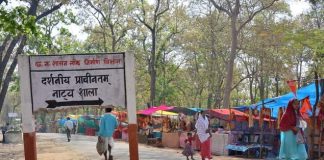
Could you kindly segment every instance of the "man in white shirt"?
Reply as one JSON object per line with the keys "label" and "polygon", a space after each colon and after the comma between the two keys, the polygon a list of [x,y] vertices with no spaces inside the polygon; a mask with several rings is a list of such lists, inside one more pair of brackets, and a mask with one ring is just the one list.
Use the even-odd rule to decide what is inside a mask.
{"label": "man in white shirt", "polygon": [[66,132],[68,140],[69,143],[71,139],[71,132],[73,128],[73,123],[70,119],[70,117],[67,117],[67,120],[64,124],[65,129],[66,127]]}

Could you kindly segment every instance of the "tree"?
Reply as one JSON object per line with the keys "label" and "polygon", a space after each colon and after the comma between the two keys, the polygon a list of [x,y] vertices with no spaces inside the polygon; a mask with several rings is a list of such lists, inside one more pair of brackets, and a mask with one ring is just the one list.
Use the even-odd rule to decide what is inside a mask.
{"label": "tree", "polygon": [[[133,10],[131,3],[123,1],[113,0],[86,0],[83,5],[86,10],[91,16],[95,18],[99,25],[91,29],[91,26],[89,27],[88,32],[97,33],[95,38],[100,37],[104,38],[103,39],[102,45],[105,53],[109,50],[115,52],[121,49],[123,40],[127,34],[128,30],[130,30],[133,24],[130,14]],[[109,48],[106,44],[110,43]]]}
{"label": "tree", "polygon": [[225,83],[224,96],[223,107],[230,107],[230,96],[232,85],[233,78],[234,62],[237,54],[238,42],[238,37],[240,32],[245,26],[248,23],[259,13],[264,10],[272,6],[276,0],[269,0],[271,1],[263,0],[251,1],[229,0],[224,1],[222,0],[210,0],[214,7],[221,12],[225,12],[228,16],[231,22],[231,52],[230,54],[226,72],[226,78]]}
{"label": "tree", "polygon": [[[141,0],[140,5],[139,11],[140,13],[137,17],[138,21],[144,25],[149,31],[151,35],[150,40],[151,41],[150,46],[150,55],[148,59],[148,64],[150,79],[150,104],[153,105],[155,104],[156,90],[156,83],[157,73],[156,69],[157,49],[157,40],[159,36],[159,34],[162,30],[164,26],[162,25],[160,21],[162,16],[170,9],[170,1],[168,0],[165,2],[160,1],[162,0],[157,0],[154,6],[153,12],[149,12],[147,7],[148,7],[144,0]],[[143,43],[144,45],[144,52],[146,52],[146,45],[145,39]]]}
{"label": "tree", "polygon": [[[4,99],[8,90],[9,84],[12,78],[12,76],[17,65],[17,58],[19,54],[23,54],[25,50],[23,50],[26,45],[27,40],[29,35],[23,32],[16,35],[15,35],[11,33],[6,34],[5,38],[0,48],[1,61],[0,68],[0,84],[1,88],[0,93],[0,111],[1,111],[4,101]],[[43,12],[37,14],[37,10],[40,5],[40,1],[38,0],[32,0],[28,2],[29,4],[26,14],[22,15],[22,17],[29,17],[34,20],[31,26],[33,26],[41,19],[47,16],[60,8],[66,1],[56,3],[52,6],[48,8]],[[14,28],[17,25],[13,25]],[[20,30],[19,27],[18,30]],[[21,17],[16,17],[19,18]]]}

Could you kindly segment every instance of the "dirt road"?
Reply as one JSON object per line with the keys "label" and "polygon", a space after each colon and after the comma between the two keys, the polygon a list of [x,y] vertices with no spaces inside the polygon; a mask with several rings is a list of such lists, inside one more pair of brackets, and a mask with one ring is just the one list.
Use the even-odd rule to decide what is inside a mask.
{"label": "dirt road", "polygon": [[[72,135],[72,139],[71,142],[67,142],[64,134],[45,133],[47,134],[37,134],[37,154],[38,160],[102,160],[105,158],[102,156],[100,157],[97,153],[95,148],[96,144],[97,137],[89,136],[76,135]],[[140,160],[186,160],[186,158],[181,154],[181,150],[178,150],[166,148],[157,148],[139,144],[139,150]],[[24,160],[23,144],[0,144],[0,160]],[[128,143],[125,142],[117,141],[113,150],[114,160],[129,160],[129,152]],[[241,158],[227,157],[215,156],[214,159],[227,160],[242,160]],[[194,159],[198,160],[200,159],[198,154],[196,154]]]}

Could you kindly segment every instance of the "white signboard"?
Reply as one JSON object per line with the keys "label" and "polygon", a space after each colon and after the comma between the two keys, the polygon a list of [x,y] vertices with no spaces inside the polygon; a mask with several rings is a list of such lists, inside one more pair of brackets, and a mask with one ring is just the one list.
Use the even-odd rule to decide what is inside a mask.
{"label": "white signboard", "polygon": [[91,54],[69,55],[59,55],[29,56],[29,69],[30,74],[31,96],[33,111],[36,111],[41,108],[54,108],[67,106],[86,105],[112,105],[125,107],[126,103],[125,70],[125,53],[115,53],[113,54]]}

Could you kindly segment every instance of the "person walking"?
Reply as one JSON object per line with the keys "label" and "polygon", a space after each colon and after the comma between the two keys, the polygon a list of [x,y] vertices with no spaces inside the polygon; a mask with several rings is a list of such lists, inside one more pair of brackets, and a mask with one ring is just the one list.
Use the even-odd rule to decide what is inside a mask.
{"label": "person walking", "polygon": [[116,117],[110,112],[112,112],[112,108],[105,108],[105,112],[106,112],[102,118],[100,120],[99,131],[98,136],[99,134],[98,140],[102,142],[104,144],[104,148],[105,152],[104,151],[105,160],[108,160],[107,157],[107,149],[109,153],[109,160],[114,160],[111,151],[114,145],[113,134],[115,130],[118,126],[118,123]]}
{"label": "person walking", "polygon": [[203,111],[201,112],[200,113],[198,119],[195,125],[196,130],[198,137],[199,140],[201,144],[201,156],[202,160],[203,160],[207,159],[205,158],[212,159],[211,152],[211,132],[209,128],[209,122],[208,117],[207,117],[205,112]]}
{"label": "person walking", "polygon": [[73,129],[73,123],[71,119],[70,121],[70,117],[67,117],[67,119],[64,124],[65,129],[66,127],[66,131],[68,142],[72,141],[71,140],[71,132]]}
{"label": "person walking", "polygon": [[281,142],[279,154],[279,159],[292,160],[306,160],[308,157],[305,146],[304,142],[298,142],[300,141],[298,136],[296,135],[303,133],[298,133],[303,131],[298,126],[301,117],[299,111],[299,102],[297,99],[293,99],[289,101],[288,106],[280,122],[280,129],[281,133],[280,134]]}

